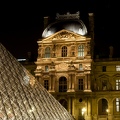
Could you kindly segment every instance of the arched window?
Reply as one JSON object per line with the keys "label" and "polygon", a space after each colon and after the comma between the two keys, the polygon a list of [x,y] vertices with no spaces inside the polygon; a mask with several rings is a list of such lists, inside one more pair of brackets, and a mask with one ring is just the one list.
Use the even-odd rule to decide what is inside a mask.
{"label": "arched window", "polygon": [[59,92],[66,92],[67,90],[67,79],[65,77],[61,77],[59,80]]}
{"label": "arched window", "polygon": [[83,79],[78,79],[78,90],[83,90]]}
{"label": "arched window", "polygon": [[68,106],[67,101],[64,99],[62,99],[59,101],[62,106],[67,110]]}
{"label": "arched window", "polygon": [[80,45],[78,48],[78,57],[83,57],[84,55],[84,45]]}
{"label": "arched window", "polygon": [[44,80],[44,89],[45,87],[48,91],[49,89],[49,81],[48,80]]}
{"label": "arched window", "polygon": [[46,47],[45,52],[45,58],[50,58],[50,47]]}
{"label": "arched window", "polygon": [[67,48],[68,47],[64,46],[62,48],[62,57],[67,57]]}
{"label": "arched window", "polygon": [[108,113],[107,112],[108,108],[108,104],[107,100],[103,98],[104,99],[100,99],[98,102],[98,114],[101,115],[107,115]]}

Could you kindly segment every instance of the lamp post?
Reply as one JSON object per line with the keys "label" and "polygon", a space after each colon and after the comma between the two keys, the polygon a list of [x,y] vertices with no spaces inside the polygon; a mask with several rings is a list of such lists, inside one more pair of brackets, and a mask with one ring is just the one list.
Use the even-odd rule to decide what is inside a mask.
{"label": "lamp post", "polygon": [[107,116],[107,120],[108,120],[108,114],[109,110],[107,109],[106,108]]}
{"label": "lamp post", "polygon": [[86,110],[86,108],[82,108],[82,119],[84,120],[84,114]]}

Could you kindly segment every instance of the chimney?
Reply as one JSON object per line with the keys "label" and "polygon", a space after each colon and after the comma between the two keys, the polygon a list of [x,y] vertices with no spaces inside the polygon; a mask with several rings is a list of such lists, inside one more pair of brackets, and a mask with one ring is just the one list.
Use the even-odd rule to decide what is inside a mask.
{"label": "chimney", "polygon": [[89,17],[89,34],[91,38],[91,57],[94,58],[94,45],[95,47],[94,38],[94,14],[92,13],[88,13]]}
{"label": "chimney", "polygon": [[93,41],[94,39],[94,14],[92,13],[88,13],[89,17],[89,33],[92,39]]}
{"label": "chimney", "polygon": [[109,51],[109,58],[112,58],[113,56],[113,46],[110,46],[109,49],[110,53]]}
{"label": "chimney", "polygon": [[46,28],[49,22],[49,16],[45,16],[47,17],[44,17],[44,30]]}

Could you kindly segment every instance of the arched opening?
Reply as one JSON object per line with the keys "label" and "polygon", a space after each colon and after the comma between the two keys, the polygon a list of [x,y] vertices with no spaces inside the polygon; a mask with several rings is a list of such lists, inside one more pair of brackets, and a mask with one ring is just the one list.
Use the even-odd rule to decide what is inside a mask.
{"label": "arched opening", "polygon": [[59,82],[59,92],[66,92],[67,90],[67,81],[66,77],[60,77]]}
{"label": "arched opening", "polygon": [[107,115],[108,114],[108,110],[107,112],[108,108],[108,101],[105,99],[100,99],[98,103],[98,115]]}
{"label": "arched opening", "polygon": [[59,101],[62,106],[67,110],[68,108],[68,104],[66,100],[64,99],[62,99]]}

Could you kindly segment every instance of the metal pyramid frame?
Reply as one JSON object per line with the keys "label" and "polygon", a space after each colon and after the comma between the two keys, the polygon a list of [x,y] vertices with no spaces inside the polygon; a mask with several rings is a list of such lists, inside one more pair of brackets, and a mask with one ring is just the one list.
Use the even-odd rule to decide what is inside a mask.
{"label": "metal pyramid frame", "polygon": [[74,120],[73,116],[50,94],[35,78],[26,68],[23,67],[21,63],[19,63],[15,57],[0,43],[0,120]]}

